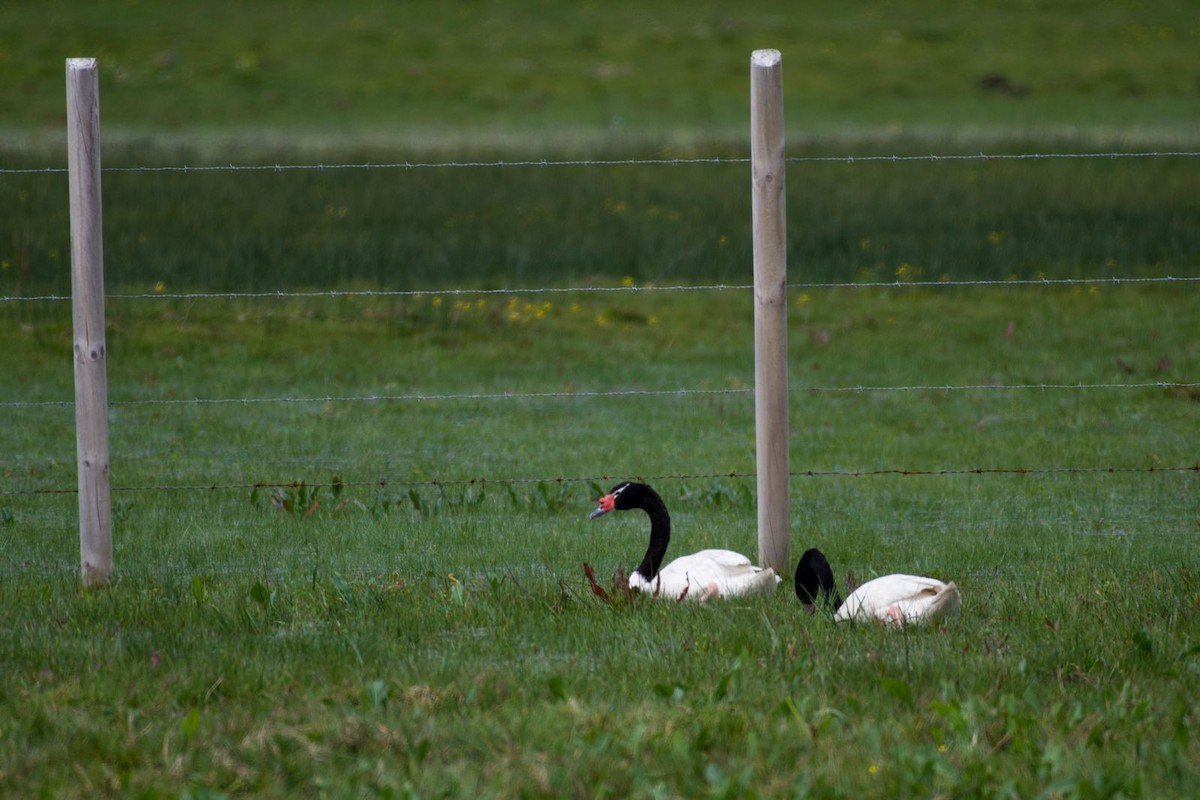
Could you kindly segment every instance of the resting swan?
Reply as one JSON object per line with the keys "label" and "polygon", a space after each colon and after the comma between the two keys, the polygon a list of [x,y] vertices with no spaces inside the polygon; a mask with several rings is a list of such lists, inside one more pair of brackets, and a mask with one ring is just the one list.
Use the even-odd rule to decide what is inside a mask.
{"label": "resting swan", "polygon": [[902,574],[885,575],[859,586],[842,603],[836,592],[831,569],[825,556],[820,550],[813,548],[805,552],[798,563],[795,576],[795,590],[800,601],[810,608],[817,602],[836,608],[833,617],[836,622],[876,620],[893,627],[931,623],[958,609],[961,603],[958,590],[953,582],[946,583],[932,578]]}
{"label": "resting swan", "polygon": [[694,599],[702,602],[714,597],[742,595],[773,591],[781,580],[772,569],[753,566],[747,557],[729,550],[708,549],[676,559],[660,569],[669,543],[671,527],[670,516],[662,499],[654,489],[643,483],[625,482],[618,485],[600,499],[590,518],[595,519],[614,510],[643,509],[651,521],[650,542],[643,560],[629,579],[630,589],[677,600]]}

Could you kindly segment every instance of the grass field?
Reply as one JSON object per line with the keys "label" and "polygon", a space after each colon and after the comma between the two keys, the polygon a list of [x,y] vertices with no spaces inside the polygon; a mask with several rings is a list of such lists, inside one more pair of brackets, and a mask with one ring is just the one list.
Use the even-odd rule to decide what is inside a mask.
{"label": "grass field", "polygon": [[[901,568],[956,579],[966,597],[962,615],[937,631],[850,629],[802,614],[787,582],[774,597],[695,608],[647,602],[609,607],[589,593],[581,568],[588,561],[604,576],[636,561],[645,545],[645,518],[585,519],[606,476],[750,473],[753,469],[750,395],[587,397],[611,389],[741,389],[752,383],[750,301],[744,291],[507,297],[238,301],[119,300],[110,308],[117,583],[105,593],[79,590],[73,496],[20,492],[73,486],[71,407],[12,407],[4,431],[4,537],[0,784],[7,793],[394,796],[496,795],[694,796],[867,795],[1184,796],[1196,777],[1200,515],[1195,472],[1036,472],[1053,468],[1168,467],[1195,463],[1196,389],[807,391],[860,385],[1099,384],[1185,380],[1200,361],[1188,294],[1125,285],[1114,289],[818,290],[791,296],[794,471],[1033,469],[1033,474],[793,478],[793,547],[823,546],[839,570],[868,576]],[[713,545],[755,553],[753,480],[727,477],[657,478],[675,513],[677,554]],[[67,324],[46,311],[2,327],[6,396],[47,401],[71,396],[59,344]],[[571,392],[580,397],[352,401],[327,396]],[[282,397],[310,402],[135,404],[150,400]],[[216,485],[225,488],[163,491],[135,487]]]}
{"label": "grass field", "polygon": [[[83,591],[79,575],[70,306],[68,288],[67,176],[14,170],[62,166],[63,58],[100,57],[106,167],[745,156],[749,51],[781,48],[793,157],[1199,149],[1197,24],[1192,3],[972,4],[961,9],[910,2],[721,5],[372,3],[4,3],[0,29],[16,32],[0,61],[0,554],[0,795],[16,797],[1191,797],[1200,773],[1200,492],[1197,484],[1200,348],[1195,285],[1108,280],[1200,276],[1200,183],[1193,157],[897,162],[795,160],[788,168],[792,554],[820,545],[841,577],[912,571],[957,581],[963,613],[931,631],[846,627],[802,613],[788,578],[773,597],[698,605],[600,600],[583,577],[586,561],[606,583],[645,551],[647,520],[634,514],[587,521],[598,494],[620,479],[645,475],[666,497],[676,526],[671,555],[717,546],[756,555],[752,298],[747,289],[658,289],[750,283],[749,165],[158,172],[105,171],[105,254],[116,577],[106,591]],[[1084,279],[1069,285],[1005,284],[1011,279]]]}

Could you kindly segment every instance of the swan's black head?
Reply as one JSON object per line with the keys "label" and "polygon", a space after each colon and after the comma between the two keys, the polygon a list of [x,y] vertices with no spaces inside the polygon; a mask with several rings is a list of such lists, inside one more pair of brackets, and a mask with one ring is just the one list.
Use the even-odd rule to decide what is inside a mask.
{"label": "swan's black head", "polygon": [[591,513],[590,518],[594,519],[614,510],[627,510],[639,508],[645,509],[654,504],[662,505],[661,499],[654,489],[645,484],[633,482],[623,482],[613,487],[610,492],[599,499],[597,508]]}
{"label": "swan's black head", "polygon": [[814,606],[817,602],[835,609],[841,602],[837,594],[832,570],[826,557],[819,549],[811,548],[802,555],[797,565],[795,576],[795,591],[801,602],[807,606]]}

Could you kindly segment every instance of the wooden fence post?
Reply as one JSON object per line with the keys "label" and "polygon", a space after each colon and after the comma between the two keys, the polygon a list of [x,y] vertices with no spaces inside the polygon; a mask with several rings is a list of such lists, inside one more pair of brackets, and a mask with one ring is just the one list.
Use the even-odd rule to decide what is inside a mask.
{"label": "wooden fence post", "polygon": [[101,170],[98,71],[95,58],[78,58],[66,60],[67,94],[67,129],[70,205],[76,423],[82,583],[91,588],[106,585],[112,576],[112,525],[109,459],[102,232]]}
{"label": "wooden fence post", "polygon": [[787,369],[787,301],[784,128],[781,53],[775,49],[754,50],[751,60],[751,141],[755,334],[755,400],[759,562],[784,575],[790,567],[788,386]]}

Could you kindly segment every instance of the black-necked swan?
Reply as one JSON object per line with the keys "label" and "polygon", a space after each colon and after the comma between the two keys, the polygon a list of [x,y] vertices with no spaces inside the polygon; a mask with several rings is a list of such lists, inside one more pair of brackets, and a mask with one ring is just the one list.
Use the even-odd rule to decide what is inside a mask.
{"label": "black-necked swan", "polygon": [[705,601],[713,597],[735,596],[773,591],[780,580],[773,569],[754,566],[746,556],[729,550],[707,549],[674,560],[660,568],[670,540],[671,520],[663,500],[653,488],[643,483],[623,482],[599,499],[598,506],[589,517],[595,519],[614,510],[643,509],[649,517],[651,525],[649,546],[641,563],[629,578],[629,588],[659,597]]}
{"label": "black-necked swan", "polygon": [[815,547],[805,552],[798,563],[795,578],[795,590],[802,603],[811,607],[821,594],[821,601],[837,608],[833,616],[835,622],[877,620],[889,626],[899,627],[909,624],[925,624],[935,621],[959,608],[961,601],[956,584],[931,578],[904,574],[890,574],[868,581],[851,592],[844,602],[839,603],[833,582],[832,571],[824,554]]}

